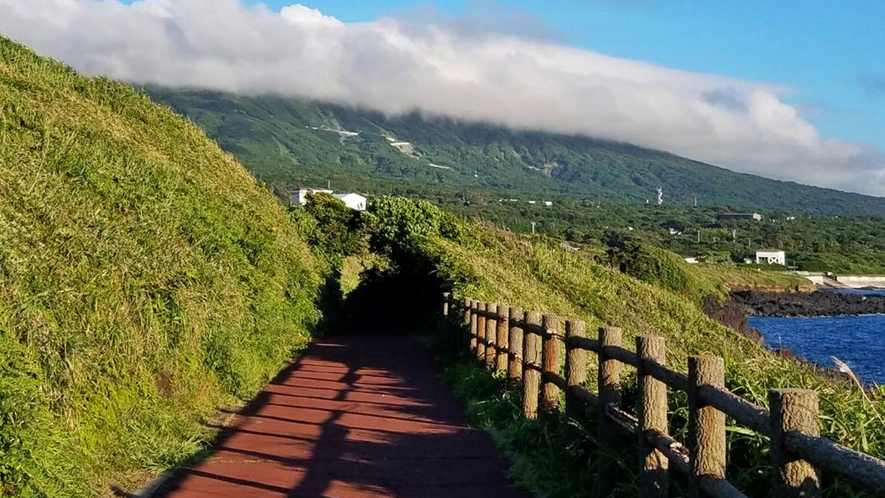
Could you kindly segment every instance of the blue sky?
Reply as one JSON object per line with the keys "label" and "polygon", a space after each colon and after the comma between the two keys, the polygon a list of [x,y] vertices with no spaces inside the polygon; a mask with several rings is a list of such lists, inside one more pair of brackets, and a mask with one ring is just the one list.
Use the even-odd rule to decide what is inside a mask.
{"label": "blue sky", "polygon": [[[523,13],[537,19],[561,42],[614,56],[645,61],[685,70],[712,73],[788,85],[794,90],[786,100],[799,108],[824,136],[866,143],[885,149],[885,53],[885,2],[845,2],[730,0],[687,1],[683,0],[512,0],[508,1],[440,0],[434,2],[403,0],[297,0],[345,22],[371,21],[383,16],[411,15],[432,10],[451,18],[474,17],[478,10],[484,18],[497,9],[505,9],[512,15]],[[271,0],[263,2],[274,9],[296,2],[287,0]]]}

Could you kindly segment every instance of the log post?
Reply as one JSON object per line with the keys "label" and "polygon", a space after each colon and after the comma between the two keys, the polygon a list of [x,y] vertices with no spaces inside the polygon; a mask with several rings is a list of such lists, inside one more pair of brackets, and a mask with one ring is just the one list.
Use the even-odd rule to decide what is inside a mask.
{"label": "log post", "polygon": [[601,498],[609,496],[614,488],[617,466],[609,453],[615,449],[619,439],[618,428],[617,424],[605,415],[607,405],[621,406],[621,376],[622,364],[617,360],[609,357],[606,353],[605,347],[622,347],[622,331],[619,327],[598,328],[598,336],[600,348],[598,356],[598,375],[599,403],[597,437],[599,444],[599,454],[597,458],[599,468],[595,482],[593,495]]}
{"label": "log post", "polygon": [[486,318],[485,313],[487,309],[487,303],[481,302],[477,304],[477,341],[476,358],[483,363],[485,360],[486,349],[487,345],[485,336],[486,324]]}
{"label": "log post", "polygon": [[542,376],[543,386],[543,409],[545,413],[551,414],[559,411],[561,389],[554,381],[554,377],[561,376],[562,368],[562,356],[561,347],[563,334],[562,329],[562,323],[557,315],[544,315],[543,320],[544,339],[543,350],[543,372]]}
{"label": "log post", "polygon": [[496,333],[496,370],[503,371],[507,371],[508,367],[509,335],[509,308],[505,306],[498,306],[498,317]]}
{"label": "log post", "polygon": [[509,311],[510,320],[515,323],[510,323],[509,336],[509,358],[508,377],[511,383],[515,385],[522,382],[523,378],[523,361],[524,355],[523,351],[524,339],[524,335],[522,325],[515,322],[524,322],[525,318],[525,312],[520,308],[510,308]]}
{"label": "log post", "polygon": [[523,408],[525,417],[529,419],[537,419],[541,378],[541,372],[542,336],[537,329],[541,327],[541,314],[532,310],[526,316],[525,342],[524,349],[525,359],[523,368],[524,372],[524,384]]}
{"label": "log post", "polygon": [[470,352],[475,354],[478,350],[478,317],[479,301],[471,299],[469,312],[470,314]]}
{"label": "log post", "polygon": [[785,446],[784,434],[795,431],[818,437],[820,432],[818,413],[818,396],[816,391],[803,389],[775,389],[769,391],[771,451],[774,474],[774,483],[773,496],[788,498],[817,498],[821,497],[820,475],[817,469],[808,462],[793,456]]}
{"label": "log post", "polygon": [[451,352],[457,353],[457,337],[455,325],[449,316],[449,310],[451,294],[444,291],[442,299],[442,314],[440,326],[440,330],[444,336],[447,345]]}
{"label": "log post", "polygon": [[573,389],[584,386],[587,378],[587,351],[581,348],[572,347],[569,341],[572,337],[586,338],[586,324],[582,321],[568,321],[565,323],[566,337],[566,362],[565,366],[566,370],[567,385],[566,396],[566,415],[571,418],[576,418],[584,413],[584,407],[578,399],[572,393]]}
{"label": "log post", "polygon": [[720,357],[698,356],[690,356],[688,360],[689,380],[688,398],[689,410],[688,446],[690,454],[689,497],[694,498],[701,498],[705,496],[700,487],[701,476],[707,476],[725,479],[727,451],[726,432],[726,414],[700,401],[699,386],[711,386],[717,388],[724,388],[725,384],[724,360]]}
{"label": "log post", "polygon": [[668,410],[666,385],[650,376],[644,366],[644,362],[652,360],[664,366],[666,359],[666,349],[664,337],[636,337],[636,352],[640,361],[637,373],[641,401],[639,407],[639,429],[638,433],[640,458],[639,491],[642,498],[668,498],[668,470],[669,462],[666,456],[649,443],[646,431],[654,429],[666,434],[668,430],[667,411]]}
{"label": "log post", "polygon": [[[466,344],[468,348],[472,348],[470,331],[471,325],[471,319],[472,299],[466,296],[463,301],[463,326],[467,329],[466,340]],[[465,334],[462,333],[462,340],[461,347],[463,347],[465,339]]]}
{"label": "log post", "polygon": [[488,369],[493,371],[496,365],[497,345],[496,339],[498,318],[497,313],[499,308],[498,304],[488,304],[487,308],[488,316],[486,320],[485,338],[486,338],[485,364]]}

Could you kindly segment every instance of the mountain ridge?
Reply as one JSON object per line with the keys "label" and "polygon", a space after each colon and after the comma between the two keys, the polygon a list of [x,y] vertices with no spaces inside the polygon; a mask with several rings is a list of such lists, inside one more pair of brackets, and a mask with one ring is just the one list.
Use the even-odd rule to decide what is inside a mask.
{"label": "mountain ridge", "polygon": [[[876,197],[741,173],[661,151],[624,143],[579,136],[510,129],[496,125],[425,116],[418,111],[390,118],[379,112],[314,101],[272,96],[256,97],[209,91],[147,87],[143,89],[156,101],[168,105],[205,129],[224,149],[238,157],[261,181],[289,186],[312,182],[325,184],[331,177],[351,188],[361,184],[346,177],[356,175],[362,179],[399,180],[412,185],[445,187],[453,191],[478,188],[535,195],[609,199],[633,203],[655,202],[658,186],[663,188],[665,202],[686,204],[693,203],[751,209],[774,209],[826,216],[841,215],[885,217],[885,198]],[[387,194],[390,187],[378,180],[372,186]]]}

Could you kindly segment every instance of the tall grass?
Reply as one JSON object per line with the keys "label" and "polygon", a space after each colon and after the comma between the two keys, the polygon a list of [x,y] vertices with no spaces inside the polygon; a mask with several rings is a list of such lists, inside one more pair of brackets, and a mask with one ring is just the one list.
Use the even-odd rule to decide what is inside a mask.
{"label": "tall grass", "polygon": [[[658,335],[667,338],[668,364],[684,372],[687,368],[687,356],[701,353],[725,357],[728,388],[755,403],[765,407],[768,388],[799,387],[815,389],[820,393],[822,434],[847,446],[885,458],[885,407],[880,398],[867,399],[858,387],[849,382],[833,382],[816,375],[813,367],[774,354],[706,317],[691,293],[676,292],[626,276],[579,253],[565,250],[547,239],[516,235],[485,223],[472,223],[451,218],[459,229],[427,234],[414,229],[415,236],[402,244],[411,256],[432,262],[441,279],[458,295],[559,315],[564,318],[585,320],[590,331],[602,326],[623,327],[626,347],[630,347],[637,335]],[[734,462],[728,468],[729,477],[752,496],[765,496],[768,481],[760,478],[759,470],[767,467],[767,443],[763,437],[735,428],[728,434]],[[671,408],[672,433],[679,434],[685,430],[685,396],[674,396]],[[852,496],[856,493],[845,484],[826,480],[828,496]],[[501,431],[517,421],[499,420]],[[589,372],[595,372],[595,355],[590,355]],[[766,276],[772,282],[781,282],[778,276]],[[435,213],[429,224],[439,226]],[[594,387],[596,379],[591,376],[587,383]],[[419,201],[422,210],[432,208]]]}
{"label": "tall grass", "polygon": [[246,171],[195,127],[126,85],[84,76],[0,37],[0,494],[31,496],[77,496],[107,493],[112,485],[129,489],[149,474],[176,464],[199,450],[208,435],[202,423],[219,406],[252,395],[305,340],[318,315],[313,303],[324,265],[313,256],[283,209]]}

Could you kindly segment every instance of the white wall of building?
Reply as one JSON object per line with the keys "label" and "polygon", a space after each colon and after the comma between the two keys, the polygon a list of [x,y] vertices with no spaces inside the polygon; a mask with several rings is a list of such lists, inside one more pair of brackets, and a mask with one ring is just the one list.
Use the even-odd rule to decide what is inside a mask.
{"label": "white wall of building", "polygon": [[756,264],[773,264],[786,265],[785,252],[778,250],[761,250],[756,252]]}
{"label": "white wall of building", "polygon": [[335,194],[335,197],[343,201],[348,208],[360,211],[366,211],[367,200],[364,196],[354,193],[349,193],[347,194]]}
{"label": "white wall of building", "polygon": [[304,205],[307,203],[307,199],[309,195],[316,193],[325,193],[332,194],[333,190],[314,188],[300,188],[295,190],[290,193],[290,203],[293,205],[297,204]]}

